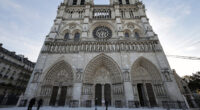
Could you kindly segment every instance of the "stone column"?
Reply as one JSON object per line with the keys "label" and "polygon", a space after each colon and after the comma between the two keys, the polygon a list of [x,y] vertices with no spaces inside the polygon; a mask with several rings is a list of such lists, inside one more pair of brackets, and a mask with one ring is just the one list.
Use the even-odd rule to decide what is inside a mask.
{"label": "stone column", "polygon": [[75,69],[77,70],[75,79],[75,83],[73,85],[73,90],[72,97],[73,95],[73,100],[75,100],[79,101],[79,105],[77,106],[80,106],[80,103],[81,99],[80,101],[81,95],[82,88],[81,90],[82,86],[81,80],[82,78],[82,72],[83,74],[82,69]]}
{"label": "stone column", "polygon": [[79,101],[79,105],[77,106],[81,106],[80,105],[81,91],[82,83],[74,83],[73,86],[73,91],[72,96],[73,94],[73,100]]}
{"label": "stone column", "polygon": [[[143,81],[142,85],[143,83],[143,89],[144,89],[143,93],[144,91],[143,95],[146,101],[147,101],[149,102],[144,102],[144,104],[147,104],[145,105],[150,106],[150,102],[148,101],[150,101],[148,95],[148,91],[146,85],[146,81]],[[155,92],[153,90],[154,94],[155,96]],[[152,87],[153,89],[153,84]],[[156,97],[155,98],[156,100]]]}
{"label": "stone column", "polygon": [[105,105],[105,101],[104,92],[104,87],[105,87],[103,83],[102,86],[102,105],[104,106]]}
{"label": "stone column", "polygon": [[129,73],[129,69],[124,69],[123,73],[124,81],[125,96],[126,100],[126,105],[128,108],[128,101],[134,101],[134,97],[133,90],[131,82]]}

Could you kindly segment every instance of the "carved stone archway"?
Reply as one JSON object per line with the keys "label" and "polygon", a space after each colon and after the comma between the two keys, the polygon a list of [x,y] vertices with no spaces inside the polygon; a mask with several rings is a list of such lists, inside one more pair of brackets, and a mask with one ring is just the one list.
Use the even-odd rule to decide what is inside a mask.
{"label": "carved stone archway", "polygon": [[131,75],[132,81],[141,80],[152,80],[153,77],[153,80],[157,80],[157,81],[161,80],[161,77],[159,71],[155,65],[150,61],[143,57],[141,57],[137,59],[132,66],[131,71]]}
{"label": "carved stone archway", "polygon": [[71,90],[72,92],[73,78],[73,71],[71,65],[66,62],[63,60],[53,65],[49,70],[45,76],[45,77],[42,83],[41,88],[40,97],[43,97],[45,105],[60,106],[65,106],[66,103],[71,99],[72,95]]}
{"label": "carved stone archway", "polygon": [[[120,68],[116,62],[110,57],[104,54],[100,54],[92,59],[88,64],[86,67],[83,78],[82,97],[82,101],[88,101],[88,100],[92,101],[93,105],[95,104],[95,99],[96,101],[96,103],[101,105],[102,104],[106,101],[104,100],[108,100],[109,104],[114,105],[116,100],[123,102],[124,100],[124,92],[123,79],[122,77]],[[97,96],[99,92],[102,95]]]}
{"label": "carved stone archway", "polygon": [[101,54],[97,56],[90,61],[86,67],[84,74],[83,82],[86,83],[94,83],[96,82],[92,79],[94,79],[99,76],[99,73],[105,73],[102,75],[108,75],[108,76],[111,81],[109,82],[113,84],[116,83],[122,83],[121,71],[117,63],[110,57],[104,54]]}
{"label": "carved stone archway", "polygon": [[51,68],[47,73],[44,79],[43,84],[44,85],[54,85],[55,82],[60,82],[58,83],[62,82],[66,82],[70,83],[71,82],[72,84],[73,78],[73,73],[71,65],[64,61],[61,61],[57,63],[53,66]]}
{"label": "carved stone archway", "polygon": [[133,85],[134,93],[136,102],[137,101],[139,101],[141,106],[157,106],[157,94],[165,94],[165,92],[161,77],[160,73],[156,66],[150,61],[143,57],[141,57],[137,59],[132,66],[131,71],[131,77]]}

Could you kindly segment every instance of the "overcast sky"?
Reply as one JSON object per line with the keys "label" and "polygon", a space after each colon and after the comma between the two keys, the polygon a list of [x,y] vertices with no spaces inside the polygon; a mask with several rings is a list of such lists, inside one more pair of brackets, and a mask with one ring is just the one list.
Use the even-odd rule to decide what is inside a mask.
{"label": "overcast sky", "polygon": [[[3,43],[3,47],[13,51],[17,52],[17,54],[22,54],[29,58],[30,60],[35,62],[38,56],[45,37],[49,32],[55,18],[58,5],[64,0],[0,0],[0,43]],[[200,0],[143,0],[146,6],[148,16],[152,25],[154,30],[158,35],[165,52],[168,55],[172,55],[193,56],[200,57],[200,4]],[[196,72],[196,71],[200,71],[200,61],[190,60],[186,60],[168,57],[170,64],[172,69],[176,69],[177,73],[181,76],[185,75],[189,75]],[[100,4],[106,4],[110,0],[95,0],[95,3]]]}

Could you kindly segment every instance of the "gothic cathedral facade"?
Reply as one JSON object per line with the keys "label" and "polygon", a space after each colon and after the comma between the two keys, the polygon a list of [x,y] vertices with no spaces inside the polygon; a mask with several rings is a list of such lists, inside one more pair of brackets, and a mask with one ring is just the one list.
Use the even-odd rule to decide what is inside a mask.
{"label": "gothic cathedral facade", "polygon": [[173,74],[158,38],[157,34],[154,33],[146,15],[144,4],[138,0],[110,0],[110,5],[95,5],[93,0],[65,0],[58,8],[57,15],[50,32],[46,37],[45,41],[40,53],[34,70],[25,93],[22,99],[29,100],[34,97],[43,99],[46,106],[72,106],[76,107],[85,106],[92,106],[96,105],[101,106],[107,101],[110,106],[122,107],[135,106],[162,106],[164,101],[184,101],[176,82]]}

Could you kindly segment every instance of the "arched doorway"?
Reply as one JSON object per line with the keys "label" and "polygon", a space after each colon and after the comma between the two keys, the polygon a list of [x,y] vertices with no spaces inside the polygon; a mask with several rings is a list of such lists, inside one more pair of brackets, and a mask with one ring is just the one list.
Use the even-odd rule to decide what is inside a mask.
{"label": "arched doorway", "polygon": [[96,84],[95,89],[95,105],[100,106],[102,105],[102,85],[100,84]]}
{"label": "arched doorway", "polygon": [[105,101],[109,102],[108,103],[108,105],[111,105],[111,88],[110,84],[105,84],[104,87],[104,93]]}
{"label": "arched doorway", "polygon": [[157,106],[157,102],[156,93],[154,90],[153,84],[154,85],[160,85],[162,82],[160,74],[158,70],[155,65],[148,60],[142,57],[139,57],[134,63],[131,69],[131,75],[132,81],[134,86],[132,87],[134,88],[136,93],[137,93],[137,97],[135,97],[135,100],[139,102],[141,106],[150,106],[152,107]]}
{"label": "arched doorway", "polygon": [[[113,93],[111,88],[116,86],[121,89],[123,89],[123,83],[121,75],[121,71],[119,67],[115,61],[110,57],[104,54],[101,54],[92,59],[86,67],[83,78],[83,90],[85,90],[85,88],[84,88],[87,83],[87,85],[90,84],[95,86],[90,86],[91,90],[95,90],[91,92],[96,94],[89,94],[88,95],[87,100],[91,100],[95,102],[94,104],[103,105],[104,105],[105,101],[108,101],[109,105],[115,104],[114,103],[114,101],[117,100],[124,100],[123,97],[124,99],[123,93],[121,94],[111,94]],[[91,89],[94,87],[96,89]],[[88,98],[88,97],[92,97],[94,98]],[[85,92],[84,95],[86,95]],[[91,95],[96,95],[94,96]],[[87,87],[88,89],[88,86]]]}
{"label": "arched doorway", "polygon": [[45,77],[42,83],[41,89],[40,96],[43,97],[45,105],[50,104],[48,105],[55,106],[65,106],[67,101],[71,100],[70,98],[72,94],[73,93],[70,93],[72,88],[73,82],[73,74],[72,69],[70,65],[64,61],[60,61],[50,68]]}

